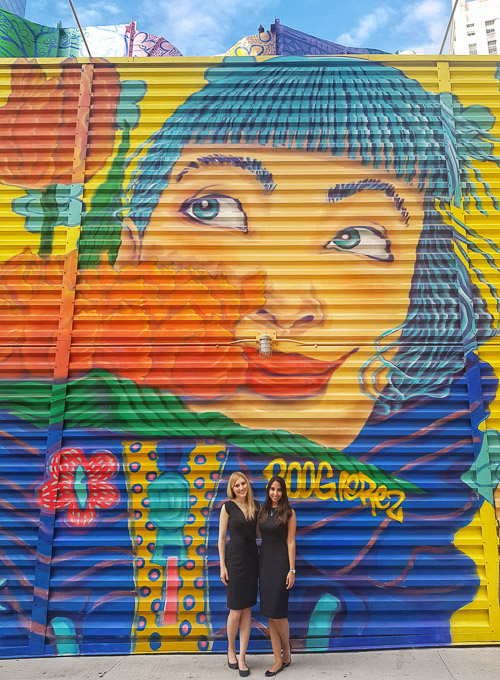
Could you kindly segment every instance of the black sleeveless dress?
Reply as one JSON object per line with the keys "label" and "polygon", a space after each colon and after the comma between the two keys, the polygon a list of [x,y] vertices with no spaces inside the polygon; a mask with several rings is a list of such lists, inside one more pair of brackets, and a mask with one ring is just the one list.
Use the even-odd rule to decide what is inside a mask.
{"label": "black sleeveless dress", "polygon": [[266,521],[259,524],[262,540],[259,559],[260,599],[260,613],[264,616],[275,619],[287,618],[288,612],[289,591],[286,587],[286,579],[290,568],[287,543],[288,524],[277,524],[275,515],[268,514]]}
{"label": "black sleeveless dress", "polygon": [[225,561],[228,573],[228,584],[226,590],[228,609],[239,610],[255,606],[257,599],[258,565],[258,551],[256,543],[256,534],[257,518],[260,507],[259,503],[255,500],[256,512],[254,520],[248,521],[243,512],[234,501],[230,500],[225,502],[225,508],[229,517],[228,524],[230,540],[226,547]]}

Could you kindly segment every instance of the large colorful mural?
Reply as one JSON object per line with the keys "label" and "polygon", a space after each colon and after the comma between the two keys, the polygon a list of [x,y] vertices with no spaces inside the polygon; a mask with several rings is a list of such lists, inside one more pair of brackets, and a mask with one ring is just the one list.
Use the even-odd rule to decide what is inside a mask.
{"label": "large colorful mural", "polygon": [[[500,453],[498,383],[500,245],[497,238],[500,137],[497,64],[492,60],[377,57],[248,57],[209,58],[202,64],[177,58],[161,71],[142,60],[20,60],[1,67],[0,133],[1,229],[0,329],[1,653],[5,656],[225,650],[225,592],[218,575],[217,522],[230,472],[244,469],[261,501],[267,478],[282,473],[298,518],[297,575],[289,614],[294,650],[328,650],[500,641],[498,537],[494,503],[498,495]],[[250,649],[269,651],[267,623],[255,610]]]}

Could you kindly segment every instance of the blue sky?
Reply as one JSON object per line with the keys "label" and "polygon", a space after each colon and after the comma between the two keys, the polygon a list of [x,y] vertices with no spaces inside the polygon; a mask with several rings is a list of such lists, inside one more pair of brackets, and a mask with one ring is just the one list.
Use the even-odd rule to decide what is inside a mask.
{"label": "blue sky", "polygon": [[[83,26],[128,23],[131,18],[137,21],[140,30],[163,36],[175,45],[185,56],[209,55],[224,52],[243,36],[256,33],[260,22],[267,29],[277,16],[283,24],[329,40],[352,46],[373,47],[391,52],[404,49],[414,49],[420,54],[438,53],[453,0],[201,0],[77,0],[73,0]],[[56,25],[60,19],[66,28],[76,25],[67,0],[27,0],[26,18],[47,25]]]}

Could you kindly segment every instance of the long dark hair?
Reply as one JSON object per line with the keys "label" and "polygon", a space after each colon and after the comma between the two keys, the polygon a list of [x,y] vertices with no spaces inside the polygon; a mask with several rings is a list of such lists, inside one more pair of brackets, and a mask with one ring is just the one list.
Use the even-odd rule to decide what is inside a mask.
{"label": "long dark hair", "polygon": [[275,474],[269,481],[266,488],[266,496],[265,501],[259,513],[259,522],[261,523],[265,522],[271,511],[272,506],[272,502],[269,494],[272,484],[277,481],[280,484],[282,492],[282,496],[278,504],[276,516],[276,522],[279,524],[286,524],[292,514],[292,510],[289,502],[286,485],[284,478]]}

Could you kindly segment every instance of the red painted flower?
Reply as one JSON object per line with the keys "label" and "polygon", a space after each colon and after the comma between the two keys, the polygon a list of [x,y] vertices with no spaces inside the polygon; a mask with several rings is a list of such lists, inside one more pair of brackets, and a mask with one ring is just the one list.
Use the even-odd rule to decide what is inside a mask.
{"label": "red painted flower", "polygon": [[93,523],[96,517],[96,509],[105,508],[110,508],[117,503],[119,496],[118,491],[108,480],[112,478],[118,470],[118,462],[112,454],[106,451],[97,453],[87,458],[81,449],[75,448],[67,448],[54,455],[48,466],[49,480],[42,485],[39,492],[39,502],[42,507],[51,511],[66,510],[66,519],[69,524],[78,527],[88,527]]}

